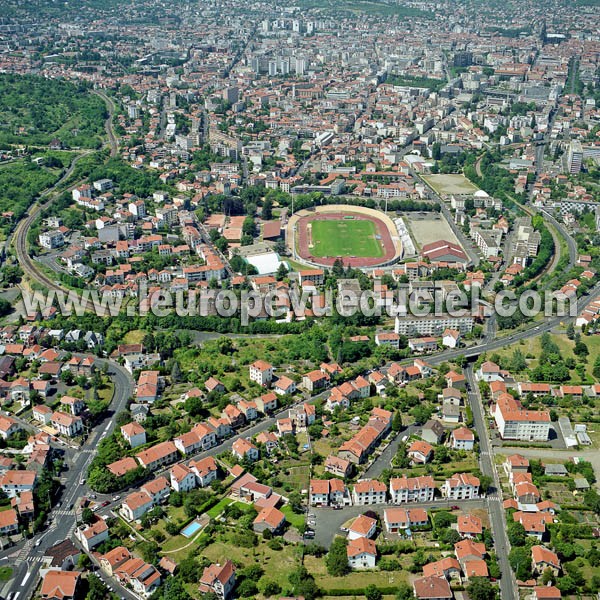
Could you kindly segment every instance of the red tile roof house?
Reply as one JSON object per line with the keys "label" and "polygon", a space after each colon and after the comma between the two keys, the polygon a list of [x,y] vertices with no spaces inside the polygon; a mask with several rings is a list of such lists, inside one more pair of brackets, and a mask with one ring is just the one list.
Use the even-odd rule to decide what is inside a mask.
{"label": "red tile roof house", "polygon": [[126,497],[122,504],[120,511],[124,518],[130,521],[136,520],[142,517],[147,512],[153,508],[154,504],[150,495],[142,491],[138,491],[130,494]]}
{"label": "red tile roof house", "polygon": [[41,597],[45,600],[69,600],[74,599],[79,582],[81,573],[70,571],[49,570],[44,576],[40,593]]}
{"label": "red tile roof house", "polygon": [[480,482],[478,478],[468,473],[460,473],[448,478],[441,487],[442,495],[452,500],[473,499],[479,497],[479,490]]}
{"label": "red tile roof house", "polygon": [[454,597],[449,584],[445,578],[432,576],[416,579],[413,583],[413,589],[415,596],[418,600],[450,600]]}
{"label": "red tile roof house", "polygon": [[329,385],[330,377],[327,373],[323,373],[323,372],[319,370],[309,372],[302,377],[302,386],[308,391],[312,393],[325,388]]}
{"label": "red tile roof house", "polygon": [[267,386],[272,382],[274,370],[272,365],[262,360],[257,360],[249,366],[249,376],[250,380],[262,386]]}
{"label": "red tile roof house", "polygon": [[170,471],[170,484],[173,489],[178,492],[187,492],[195,488],[197,482],[195,473],[189,467],[184,464],[175,464]]}
{"label": "red tile roof house", "polygon": [[480,518],[472,514],[458,516],[457,525],[458,533],[464,538],[475,538],[478,536],[482,535],[483,531],[482,522]]}
{"label": "red tile roof house", "polygon": [[[273,392],[269,392],[258,397],[254,401],[258,410],[264,414],[267,414],[273,411],[277,408],[277,398],[276,393],[281,393],[278,392],[277,383]],[[294,392],[295,390],[295,383],[294,385]],[[279,382],[283,378],[280,378]]]}
{"label": "red tile roof house", "polygon": [[452,448],[462,450],[473,450],[475,441],[475,437],[473,432],[469,429],[465,427],[459,427],[451,432],[450,436]]}
{"label": "red tile roof house", "polygon": [[95,547],[105,541],[109,538],[109,529],[106,523],[103,519],[99,519],[89,526],[78,527],[75,531],[75,537],[79,540],[83,547],[88,552],[90,551]]}
{"label": "red tile roof house", "polygon": [[205,487],[210,484],[213,480],[217,478],[218,472],[218,468],[215,459],[212,457],[206,457],[195,461],[191,461],[189,464],[189,468],[195,473],[198,482],[201,487]]}
{"label": "red tile roof house", "polygon": [[363,537],[348,541],[347,550],[348,565],[353,569],[375,568],[377,552],[375,541]]}
{"label": "red tile roof house", "polygon": [[561,569],[561,564],[557,554],[544,547],[545,546],[536,545],[531,548],[532,558],[532,570],[534,574],[541,575],[546,569],[550,569],[555,577],[558,575]]}
{"label": "red tile roof house", "polygon": [[285,514],[275,507],[267,507],[262,509],[253,522],[253,528],[255,532],[260,533],[265,532],[263,531],[268,530],[273,534],[277,534],[282,532],[285,524]]}
{"label": "red tile roof house", "polygon": [[205,568],[200,581],[200,585],[199,589],[201,593],[206,593],[213,592],[222,600],[226,600],[230,595],[235,585],[235,567],[231,561],[227,560],[223,565],[217,564],[213,564]]}
{"label": "red tile roof house", "polygon": [[336,476],[345,478],[348,477],[352,470],[352,464],[351,462],[340,457],[329,455],[326,459],[324,465],[324,470]]}
{"label": "red tile roof house", "polygon": [[110,464],[106,467],[111,473],[117,477],[121,477],[127,473],[131,471],[140,467],[140,466],[133,457],[126,457]]}
{"label": "red tile roof house", "polygon": [[233,443],[232,448],[232,452],[235,457],[241,460],[246,458],[252,462],[259,459],[259,453],[258,449],[254,444],[247,440],[243,438],[239,438]]}
{"label": "red tile roof house", "polygon": [[412,463],[417,464],[424,464],[428,462],[432,459],[433,453],[433,447],[429,443],[419,440],[412,443],[408,448],[407,453]]}
{"label": "red tile roof house", "polygon": [[132,448],[142,445],[146,443],[146,433],[144,428],[138,423],[134,421],[125,425],[121,426],[120,430],[123,437]]}
{"label": "red tile roof house", "polygon": [[136,457],[140,464],[145,468],[149,470],[154,470],[162,466],[170,464],[176,461],[179,456],[177,449],[173,442],[167,441],[155,445],[137,454]]}
{"label": "red tile roof house", "polygon": [[100,557],[100,565],[102,570],[106,572],[109,576],[113,576],[114,571],[130,559],[131,555],[128,549],[122,546],[118,546]]}
{"label": "red tile roof house", "polygon": [[122,581],[131,585],[137,594],[147,597],[160,585],[161,581],[160,574],[155,567],[139,558],[132,558],[117,568],[116,574],[117,578]]}
{"label": "red tile roof house", "polygon": [[475,542],[469,539],[459,541],[454,545],[456,559],[461,563],[465,561],[479,559],[483,559],[486,554],[485,544],[480,542]]}
{"label": "red tile roof house", "polygon": [[384,523],[389,533],[398,533],[402,530],[415,527],[422,527],[428,525],[428,517],[426,509],[417,508],[413,509],[397,508],[388,508],[384,510]]}
{"label": "red tile roof house", "polygon": [[389,488],[392,503],[396,504],[416,501],[425,502],[432,501],[434,497],[436,488],[434,480],[432,476],[423,476],[408,478],[404,475],[399,478],[391,478]]}
{"label": "red tile roof house", "polygon": [[457,559],[449,556],[423,566],[423,575],[426,577],[443,577],[447,579],[460,579],[461,571],[461,567]]}
{"label": "red tile roof house", "polygon": [[561,592],[557,587],[553,586],[536,586],[533,591],[532,600],[557,600],[561,598]]}
{"label": "red tile roof house", "polygon": [[359,515],[348,529],[348,539],[351,540],[361,537],[371,538],[376,533],[377,521],[374,519],[365,515]]}
{"label": "red tile roof house", "polygon": [[387,490],[385,483],[375,480],[363,480],[358,482],[354,485],[353,492],[353,503],[356,505],[363,505],[382,504],[386,502]]}
{"label": "red tile roof house", "polygon": [[19,529],[18,514],[16,510],[11,508],[7,510],[0,512],[0,535],[7,536],[17,534]]}

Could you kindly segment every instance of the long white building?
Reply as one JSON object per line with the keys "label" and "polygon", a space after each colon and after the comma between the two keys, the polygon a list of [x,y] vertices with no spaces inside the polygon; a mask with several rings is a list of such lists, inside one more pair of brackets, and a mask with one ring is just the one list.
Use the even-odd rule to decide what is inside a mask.
{"label": "long white building", "polygon": [[508,439],[526,441],[547,441],[549,437],[550,423],[551,425],[550,413],[547,411],[532,411],[523,409],[521,404],[509,394],[505,393],[498,397],[494,410],[494,416],[497,427],[502,439]]}

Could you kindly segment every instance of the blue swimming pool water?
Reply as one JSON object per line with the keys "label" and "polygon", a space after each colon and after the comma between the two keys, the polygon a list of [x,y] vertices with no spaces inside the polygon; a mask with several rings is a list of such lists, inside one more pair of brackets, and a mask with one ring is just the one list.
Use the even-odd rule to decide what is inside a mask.
{"label": "blue swimming pool water", "polygon": [[201,524],[196,521],[193,521],[184,528],[181,532],[183,536],[188,538],[194,535],[198,530],[202,528]]}

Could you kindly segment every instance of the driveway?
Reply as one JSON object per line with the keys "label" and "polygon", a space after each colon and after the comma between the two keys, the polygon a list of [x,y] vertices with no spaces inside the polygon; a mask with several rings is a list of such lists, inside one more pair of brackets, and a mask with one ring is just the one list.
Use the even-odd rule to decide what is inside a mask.
{"label": "driveway", "polygon": [[452,505],[457,505],[462,509],[469,509],[486,508],[487,504],[485,499],[457,501],[451,501],[445,498],[440,498],[432,502],[422,503],[415,502],[396,504],[357,505],[345,507],[341,510],[334,510],[328,507],[309,507],[309,515],[314,515],[314,518],[308,516],[308,520],[313,520],[317,523],[312,527],[315,532],[314,542],[328,549],[335,535],[344,533],[340,529],[345,522],[369,511],[375,512],[383,519],[383,511],[387,508],[405,508],[409,509],[422,508],[427,510],[436,509],[447,509]]}

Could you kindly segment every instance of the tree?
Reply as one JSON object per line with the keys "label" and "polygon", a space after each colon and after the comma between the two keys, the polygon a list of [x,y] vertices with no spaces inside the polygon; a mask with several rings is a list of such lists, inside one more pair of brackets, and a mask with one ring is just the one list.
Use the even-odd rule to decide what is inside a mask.
{"label": "tree", "polygon": [[303,503],[301,495],[297,492],[291,492],[288,497],[288,502],[291,508],[294,513],[299,514],[303,513],[304,511]]}
{"label": "tree", "polygon": [[237,589],[237,594],[241,597],[247,598],[253,596],[258,593],[258,588],[255,582],[248,578],[244,578],[238,586]]}
{"label": "tree", "polygon": [[81,516],[82,520],[86,525],[90,525],[96,521],[95,516],[93,511],[88,507],[87,507],[83,509]]}
{"label": "tree", "polygon": [[481,475],[479,476],[480,484],[480,490],[486,495],[493,481],[491,476],[487,475]]}
{"label": "tree", "polygon": [[279,266],[276,275],[276,279],[279,281],[283,280],[287,275],[288,274],[288,270],[285,264],[286,263],[281,262]]}
{"label": "tree", "polygon": [[567,327],[566,330],[566,334],[569,340],[574,340],[575,336],[575,331],[574,326],[572,322],[570,322]]}
{"label": "tree", "polygon": [[469,579],[469,583],[466,589],[471,600],[495,600],[496,596],[496,589],[490,581],[483,577],[474,577]]}
{"label": "tree", "polygon": [[85,597],[88,600],[103,600],[109,596],[109,591],[102,581],[94,574],[89,574],[87,578],[88,587],[88,591]]}
{"label": "tree", "polygon": [[272,211],[273,205],[271,198],[266,197],[263,203],[261,215],[262,219],[266,221],[271,220],[273,217]]}
{"label": "tree", "polygon": [[433,525],[435,530],[440,530],[448,528],[454,523],[456,522],[456,517],[448,511],[440,511],[434,514],[433,521]]}
{"label": "tree", "polygon": [[509,542],[512,546],[516,547],[520,546],[524,546],[527,538],[527,535],[524,526],[520,523],[514,522],[508,524],[507,529],[507,534]]}
{"label": "tree", "polygon": [[281,586],[277,582],[268,580],[260,583],[261,590],[264,596],[268,597],[280,595],[281,591]]}
{"label": "tree", "polygon": [[404,582],[400,582],[396,595],[396,600],[414,600],[414,595],[413,590],[410,585]]}
{"label": "tree", "polygon": [[314,600],[319,596],[320,591],[313,577],[304,566],[300,566],[288,576],[288,580],[292,587],[291,593],[292,592],[294,596],[303,596],[307,600]]}
{"label": "tree", "polygon": [[189,557],[181,561],[178,566],[178,572],[181,577],[185,583],[193,583],[199,580],[202,570],[200,566],[192,556]]}
{"label": "tree", "polygon": [[367,600],[382,600],[383,594],[375,585],[371,584],[365,588],[365,596]]}
{"label": "tree", "polygon": [[9,301],[3,298],[0,298],[0,317],[9,314],[12,310],[12,306]]}
{"label": "tree", "polygon": [[177,360],[174,360],[172,369],[171,373],[171,377],[172,383],[179,383],[181,380],[181,376],[182,376],[180,368]]}
{"label": "tree", "polygon": [[336,537],[331,545],[325,560],[328,573],[333,576],[339,577],[348,573],[350,569],[349,569],[347,553],[347,541],[343,538]]}
{"label": "tree", "polygon": [[392,429],[394,432],[398,432],[402,430],[403,425],[402,421],[402,417],[400,411],[396,411],[394,414],[392,422]]}
{"label": "tree", "polygon": [[529,548],[524,546],[520,547],[512,547],[509,554],[509,562],[514,573],[517,579],[526,580],[531,577],[531,552]]}

